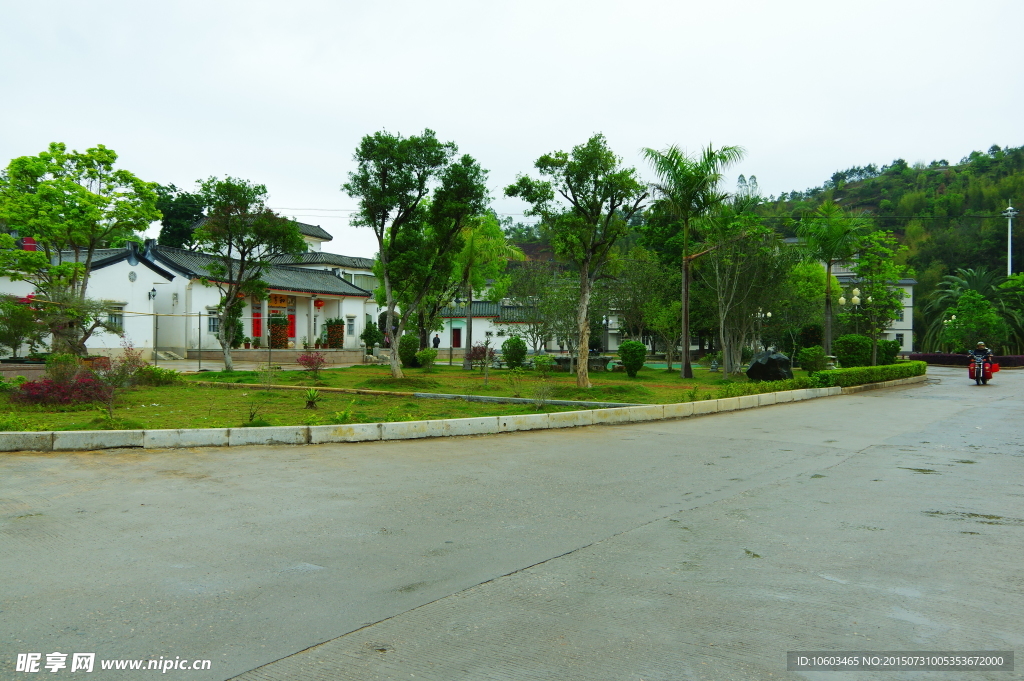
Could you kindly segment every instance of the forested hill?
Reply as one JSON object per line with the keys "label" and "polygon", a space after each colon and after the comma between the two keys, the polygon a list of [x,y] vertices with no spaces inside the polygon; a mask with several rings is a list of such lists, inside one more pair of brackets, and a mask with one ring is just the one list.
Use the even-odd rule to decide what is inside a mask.
{"label": "forested hill", "polygon": [[[908,263],[913,266],[922,289],[931,289],[941,276],[961,268],[985,268],[1005,273],[1006,265],[1006,219],[1001,216],[1010,199],[1018,210],[1024,206],[1024,147],[1004,148],[993,146],[986,152],[974,151],[954,165],[942,160],[910,166],[902,158],[880,167],[873,164],[835,172],[821,187],[785,193],[763,205],[764,215],[776,218],[779,231],[791,233],[796,224],[787,218],[798,220],[826,200],[833,200],[856,212],[868,212],[878,227],[894,231],[909,248]],[[1014,225],[1014,271],[1024,270],[1024,229],[1018,228],[1019,218]]]}

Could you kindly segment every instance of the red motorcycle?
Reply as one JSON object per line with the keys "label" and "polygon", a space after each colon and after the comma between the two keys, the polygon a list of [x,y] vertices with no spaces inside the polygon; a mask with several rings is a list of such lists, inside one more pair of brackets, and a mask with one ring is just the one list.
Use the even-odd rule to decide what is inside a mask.
{"label": "red motorcycle", "polygon": [[982,385],[991,380],[994,373],[999,371],[999,365],[987,359],[976,358],[972,358],[969,367],[969,377],[975,380],[977,385]]}

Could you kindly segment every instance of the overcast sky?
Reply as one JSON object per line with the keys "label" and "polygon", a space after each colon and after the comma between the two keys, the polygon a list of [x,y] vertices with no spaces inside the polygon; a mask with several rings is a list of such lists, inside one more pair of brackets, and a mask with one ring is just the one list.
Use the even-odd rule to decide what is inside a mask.
{"label": "overcast sky", "polygon": [[410,136],[429,127],[489,168],[494,207],[502,214],[521,214],[525,204],[503,197],[503,188],[544,153],[569,148],[602,131],[616,152],[650,178],[637,150],[676,143],[693,152],[707,144],[744,146],[747,156],[729,175],[754,174],[766,195],[819,185],[838,169],[905,158],[909,163],[944,158],[954,163],[972,150],[1022,144],[1022,1],[860,0],[856,2],[733,0],[537,1],[225,1],[113,2],[0,0],[0,161],[38,153],[54,140],[80,150],[102,143],[119,153],[119,165],[147,180],[193,189],[195,179],[228,174],[267,185],[273,207],[304,222],[319,224],[336,237],[324,250],[371,257],[377,248],[370,230],[348,227],[348,212],[356,203],[338,189],[353,168],[352,153],[362,136],[381,129]]}

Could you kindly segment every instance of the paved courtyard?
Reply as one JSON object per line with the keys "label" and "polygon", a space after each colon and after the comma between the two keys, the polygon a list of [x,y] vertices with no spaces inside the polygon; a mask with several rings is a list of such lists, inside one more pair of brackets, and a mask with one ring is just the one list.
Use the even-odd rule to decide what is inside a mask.
{"label": "paved courtyard", "polygon": [[17,653],[69,653],[96,653],[95,679],[152,679],[159,671],[101,671],[100,659],[210,659],[210,671],[167,671],[166,678],[271,680],[476,679],[626,680],[737,679],[1007,679],[1024,677],[1019,659],[1016,672],[786,672],[788,650],[1024,650],[1024,432],[1020,426],[1024,372],[1003,371],[988,387],[969,385],[964,370],[934,369],[927,384],[675,421],[450,439],[293,447],[0,455],[0,679],[75,678],[79,673],[15,672]]}

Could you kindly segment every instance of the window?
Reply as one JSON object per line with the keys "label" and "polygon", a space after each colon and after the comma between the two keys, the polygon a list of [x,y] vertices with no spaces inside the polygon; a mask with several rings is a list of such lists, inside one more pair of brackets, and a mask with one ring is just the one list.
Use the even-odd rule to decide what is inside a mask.
{"label": "window", "polygon": [[904,310],[905,309],[901,308],[898,313],[896,321],[903,322],[904,320]]}
{"label": "window", "polygon": [[350,338],[355,336],[355,317],[349,316],[347,318],[346,331],[346,335],[350,337]]}
{"label": "window", "polygon": [[112,307],[108,309],[108,314],[107,323],[113,327],[120,329],[123,329],[123,307]]}
{"label": "window", "polygon": [[899,334],[895,334],[895,340],[899,343],[901,348],[903,347],[904,343],[904,339],[905,335],[903,334],[897,333]]}
{"label": "window", "polygon": [[208,319],[208,333],[215,334],[219,332],[220,324],[220,319],[215,316],[209,316]]}

